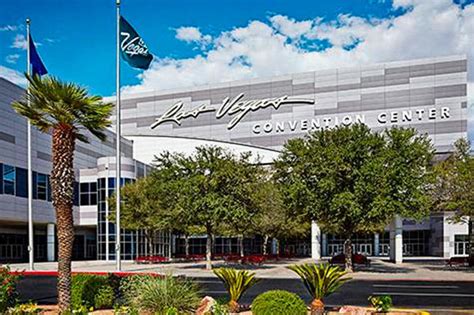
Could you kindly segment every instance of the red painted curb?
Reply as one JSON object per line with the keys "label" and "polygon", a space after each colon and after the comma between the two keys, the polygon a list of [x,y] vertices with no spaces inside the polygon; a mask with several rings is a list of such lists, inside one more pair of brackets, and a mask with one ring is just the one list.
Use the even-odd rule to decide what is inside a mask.
{"label": "red painted curb", "polygon": [[[110,272],[80,271],[72,272],[72,275],[84,274],[97,275],[106,276],[111,274],[115,275],[119,277],[124,277],[136,275],[148,275],[156,277],[163,277],[163,275],[158,273],[150,272]],[[58,272],[56,271],[13,271],[9,273],[22,276],[51,276],[58,277]]]}

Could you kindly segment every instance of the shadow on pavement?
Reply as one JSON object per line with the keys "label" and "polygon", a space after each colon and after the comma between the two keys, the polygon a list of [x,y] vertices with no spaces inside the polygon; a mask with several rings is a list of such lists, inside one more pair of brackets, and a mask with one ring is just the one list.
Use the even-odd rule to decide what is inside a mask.
{"label": "shadow on pavement", "polygon": [[414,273],[416,269],[407,267],[402,267],[399,265],[394,265],[396,264],[391,265],[387,263],[383,263],[375,261],[372,261],[371,265],[369,266],[357,266],[355,267],[355,271],[359,272],[374,273],[382,273],[380,274],[386,273],[399,274]]}

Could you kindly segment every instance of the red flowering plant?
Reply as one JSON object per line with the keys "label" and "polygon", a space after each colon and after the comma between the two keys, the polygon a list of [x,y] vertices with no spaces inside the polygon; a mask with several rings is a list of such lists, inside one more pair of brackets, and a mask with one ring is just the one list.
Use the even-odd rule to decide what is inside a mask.
{"label": "red flowering plant", "polygon": [[0,314],[4,314],[8,308],[13,306],[16,304],[18,297],[18,293],[16,289],[17,279],[18,281],[19,276],[15,274],[10,273],[10,267],[0,267]]}

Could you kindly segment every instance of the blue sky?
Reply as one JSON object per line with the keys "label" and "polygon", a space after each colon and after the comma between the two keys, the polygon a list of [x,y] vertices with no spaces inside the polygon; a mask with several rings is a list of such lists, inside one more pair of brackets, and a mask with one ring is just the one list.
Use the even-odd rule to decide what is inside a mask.
{"label": "blue sky", "polygon": [[[51,0],[35,1],[17,0],[13,1],[5,0],[0,5],[0,27],[12,26],[17,27],[17,31],[4,31],[0,33],[0,64],[23,73],[27,52],[11,47],[16,35],[25,33],[25,18],[30,17],[32,21],[31,29],[35,42],[40,43],[38,50],[50,73],[66,80],[71,80],[89,87],[92,92],[107,95],[114,93],[115,41],[115,0],[75,0],[69,1]],[[336,18],[339,13],[349,13],[366,17],[382,17],[393,14],[390,3],[381,1],[344,0],[332,1],[301,1],[297,3],[279,0],[268,1],[193,1],[189,0],[165,1],[123,0],[122,5],[122,13],[145,40],[151,52],[158,57],[188,58],[199,53],[193,45],[176,39],[176,29],[184,25],[199,27],[202,32],[216,35],[223,31],[245,25],[252,20],[266,21],[269,16],[277,14],[287,15],[299,20],[323,16],[329,20]],[[122,76],[124,85],[138,84],[137,71],[124,66]],[[7,63],[7,56],[20,55],[15,63]]]}
{"label": "blue sky", "polygon": [[[282,74],[371,63],[457,54],[466,54],[470,60],[474,60],[474,0],[342,0],[320,1],[247,0],[195,1],[190,0],[168,1],[122,0],[122,13],[144,39],[155,58],[150,69],[146,71],[135,70],[122,63],[122,84],[124,92],[163,89]],[[115,93],[115,0],[1,0],[0,5],[0,75],[20,84],[25,81],[21,75],[25,68],[26,53],[24,49],[25,19],[30,16],[32,22],[32,33],[40,54],[50,73],[64,80],[73,81],[89,88],[92,93],[108,96]],[[471,104],[474,91],[474,62],[470,61],[468,72],[468,93]]]}

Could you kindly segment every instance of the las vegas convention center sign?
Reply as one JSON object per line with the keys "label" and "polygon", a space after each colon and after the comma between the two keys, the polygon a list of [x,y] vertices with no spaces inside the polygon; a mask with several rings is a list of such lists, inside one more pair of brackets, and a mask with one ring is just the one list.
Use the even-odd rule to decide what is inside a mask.
{"label": "las vegas convention center sign", "polygon": [[[150,126],[153,129],[162,124],[167,123],[173,123],[180,126],[183,121],[189,119],[198,119],[200,114],[211,112],[215,113],[215,118],[218,120],[226,116],[233,117],[227,124],[227,129],[231,130],[238,125],[241,120],[248,114],[265,108],[272,107],[277,111],[282,105],[297,104],[307,104],[311,105],[316,103],[316,99],[304,98],[300,98],[292,96],[284,95],[280,97],[252,100],[243,100],[244,94],[242,93],[233,98],[228,97],[224,98],[221,104],[217,105],[202,104],[190,110],[183,110],[184,103],[180,101],[171,106],[166,112],[156,119],[154,123]],[[280,133],[291,132],[298,130],[305,131],[336,126],[340,124],[345,125],[349,125],[353,123],[365,123],[365,114],[349,114],[341,116],[329,116],[316,117],[309,119],[278,121],[256,122],[252,127],[253,134],[259,134],[276,132]],[[444,107],[438,108],[432,107],[430,108],[414,108],[406,110],[381,111],[377,113],[377,123],[381,126],[388,124],[394,124],[402,122],[411,122],[429,120],[450,119],[450,107]]]}

